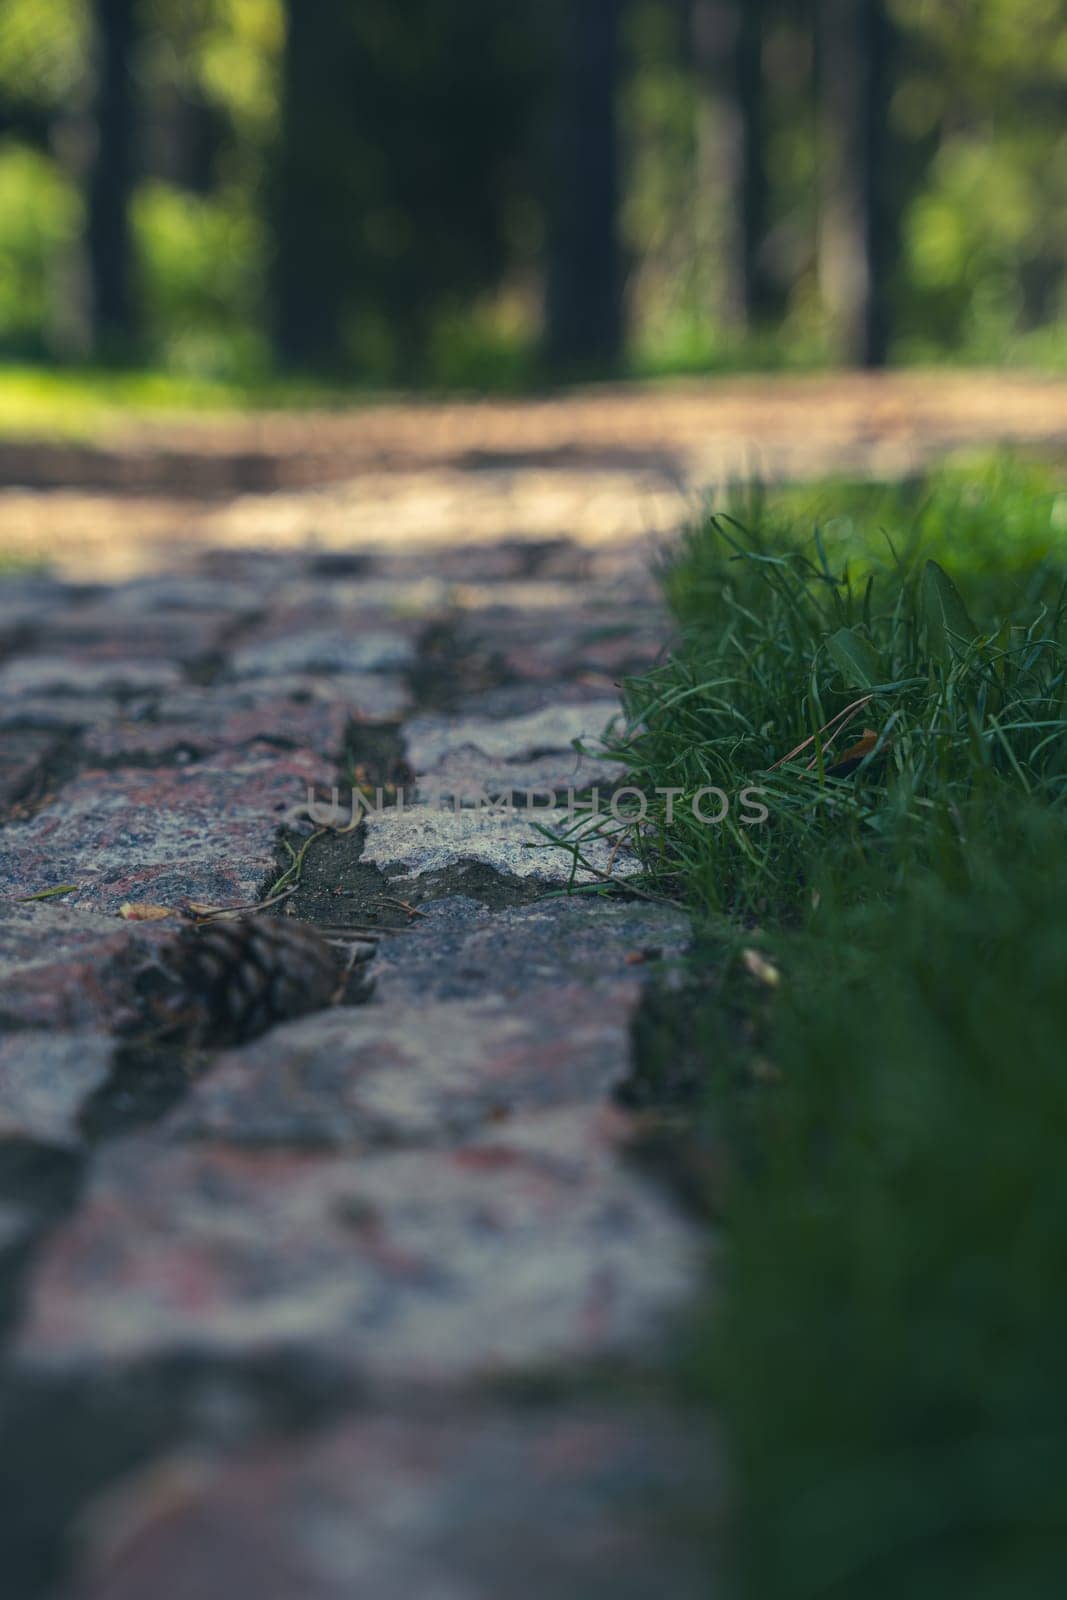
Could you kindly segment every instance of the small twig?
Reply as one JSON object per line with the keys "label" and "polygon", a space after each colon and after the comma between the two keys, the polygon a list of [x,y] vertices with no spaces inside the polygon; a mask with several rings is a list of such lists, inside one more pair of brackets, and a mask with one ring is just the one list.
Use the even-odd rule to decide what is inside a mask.
{"label": "small twig", "polygon": [[198,903],[190,902],[185,910],[199,923],[237,917],[249,913],[256,913],[270,908],[286,900],[296,891],[297,885],[294,885],[259,902],[227,907],[201,907]]}
{"label": "small twig", "polygon": [[605,870],[606,874],[610,876],[613,872],[616,859],[624,841],[625,835],[620,833],[612,845],[609,854],[607,865]]}
{"label": "small twig", "polygon": [[378,895],[378,903],[396,906],[412,917],[425,918],[427,914],[403,899],[387,895]]}

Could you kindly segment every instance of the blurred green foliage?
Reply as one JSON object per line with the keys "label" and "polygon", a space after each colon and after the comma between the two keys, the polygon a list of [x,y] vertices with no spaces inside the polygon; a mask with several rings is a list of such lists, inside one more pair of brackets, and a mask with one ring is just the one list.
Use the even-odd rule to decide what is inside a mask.
{"label": "blurred green foliage", "polygon": [[985,805],[964,809],[969,836],[905,879],[891,898],[865,898],[861,881],[848,885],[851,908],[828,909],[817,932],[781,945],[782,986],[766,1042],[781,1078],[763,1108],[750,1171],[734,1197],[719,1300],[700,1375],[724,1413],[742,1486],[742,1593],[750,1600],[897,1600],[1051,1600],[1061,1593],[1067,1555],[1067,1393],[1062,1376],[1067,1307],[1063,1231],[1067,1094],[1063,1057],[1067,842],[1062,813],[1020,799],[994,816]]}
{"label": "blurred green foliage", "polygon": [[231,198],[188,194],[156,180],[143,185],[136,197],[133,220],[141,265],[143,302],[152,339],[149,355],[177,374],[241,377],[268,370],[269,360],[263,327],[266,293],[264,278],[265,239],[261,218],[245,204],[240,191]]}
{"label": "blurred green foliage", "polygon": [[75,187],[54,162],[45,155],[11,139],[0,141],[0,217],[4,218],[0,236],[0,337],[8,350],[37,357],[47,353],[56,281],[64,257],[77,239],[81,208]]}
{"label": "blurred green foliage", "polygon": [[[348,146],[323,155],[344,168],[353,306],[342,364],[362,378],[389,378],[405,365],[427,381],[513,384],[529,377],[538,324],[546,206],[549,9],[478,5],[351,8],[353,118]],[[1067,219],[1067,0],[891,0],[900,39],[891,117],[900,155],[902,242],[896,296],[895,359],[1063,364]],[[724,253],[731,222],[703,167],[684,6],[676,0],[627,0],[625,15],[623,230],[630,258],[631,365],[640,372],[817,364],[831,344],[817,270],[819,154],[811,0],[768,0],[764,68],[768,100],[769,223],[764,253],[778,308],[771,326],[741,335],[725,310]],[[251,380],[268,367],[271,187],[279,129],[285,27],[282,0],[141,0],[136,75],[146,111],[138,151],[140,178],[134,213],[145,358],[182,373]],[[78,354],[80,191],[88,144],[88,0],[5,0],[0,21],[0,356],[27,358]],[[397,351],[410,327],[412,350]]]}
{"label": "blurred green foliage", "polygon": [[16,104],[31,102],[59,111],[76,93],[84,72],[89,36],[89,14],[83,0],[6,0],[0,31],[0,86],[5,100]]}

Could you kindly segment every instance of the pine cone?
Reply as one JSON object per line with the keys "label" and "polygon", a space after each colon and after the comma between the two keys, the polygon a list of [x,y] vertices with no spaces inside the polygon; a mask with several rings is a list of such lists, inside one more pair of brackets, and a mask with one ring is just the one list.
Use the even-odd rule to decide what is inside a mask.
{"label": "pine cone", "polygon": [[327,1006],[334,995],[341,975],[333,950],[312,927],[297,921],[259,917],[236,920],[220,920],[186,929],[137,974],[136,985],[139,1030],[146,1028],[158,1038],[199,1046],[231,1045],[257,1037],[275,1024]]}

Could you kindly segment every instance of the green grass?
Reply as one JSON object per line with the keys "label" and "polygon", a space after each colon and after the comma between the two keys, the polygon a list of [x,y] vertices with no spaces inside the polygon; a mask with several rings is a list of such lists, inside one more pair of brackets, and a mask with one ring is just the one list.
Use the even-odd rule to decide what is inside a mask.
{"label": "green grass", "polygon": [[340,409],[405,398],[426,400],[487,394],[506,396],[544,390],[547,381],[529,341],[489,334],[473,323],[440,329],[421,381],[413,391],[401,391],[383,368],[348,378],[278,376],[264,364],[230,378],[172,370],[165,365],[140,367],[50,366],[0,361],[0,438],[53,437],[82,441],[99,439],[126,421],[177,414],[217,414],[269,410]]}
{"label": "green grass", "polygon": [[15,576],[25,576],[43,573],[47,570],[46,563],[34,557],[25,555],[19,552],[6,550],[0,545],[0,578]]}
{"label": "green grass", "polygon": [[206,413],[282,407],[295,408],[355,403],[362,397],[359,390],[300,381],[263,381],[240,383],[170,374],[162,370],[69,369],[0,365],[0,437],[53,436],[76,440],[95,439],[132,417],[184,413]]}
{"label": "green grass", "polygon": [[419,383],[403,392],[381,367],[348,379],[280,377],[265,367],[236,378],[169,369],[166,365],[138,367],[53,366],[0,360],[0,438],[53,437],[81,441],[98,439],[130,418],[279,409],[340,408],[401,398],[441,399],[486,395],[507,397],[564,390],[577,384],[632,380],[649,381],[696,373],[710,376],[757,370],[782,370],[782,365],[754,350],[692,363],[668,354],[658,362],[637,351],[617,373],[598,367],[559,375],[546,371],[532,336],[500,335],[472,320],[458,320],[437,330]]}
{"label": "green grass", "polygon": [[[835,878],[880,868],[891,884],[926,858],[932,840],[955,830],[958,806],[980,795],[993,810],[1004,788],[1056,805],[1067,781],[1067,535],[1058,525],[1062,501],[1032,472],[1005,479],[1001,487],[976,484],[971,495],[953,477],[917,493],[842,488],[819,497],[833,514],[803,538],[791,507],[753,503],[732,515],[712,516],[689,535],[664,571],[665,587],[684,630],[682,646],[664,666],[627,686],[636,732],[620,749],[642,791],[679,788],[683,798],[655,800],[640,842],[649,866],[701,908],[757,918],[799,908],[828,866]],[[693,816],[690,796],[713,786],[735,801],[722,827],[709,827]],[[750,826],[735,798],[752,785],[762,789],[774,825]],[[859,769],[838,774],[864,732],[877,736]]]}
{"label": "green grass", "polygon": [[[741,1600],[1025,1599],[1061,1594],[1067,1556],[1067,1060],[1067,703],[1067,547],[1055,485],[1036,472],[998,464],[970,478],[956,474],[896,490],[832,487],[811,498],[755,502],[693,530],[664,570],[665,584],[684,632],[672,660],[627,688],[635,727],[624,748],[641,788],[768,785],[771,815],[764,827],[700,827],[677,799],[671,825],[661,810],[641,839],[651,886],[688,900],[703,926],[683,1039],[703,1088],[696,1121],[726,1158],[716,1292],[692,1373],[726,1425],[738,1483]],[[668,1028],[645,1039],[649,1090],[678,1081],[679,1033]],[[863,724],[879,733],[871,753],[844,776],[832,766]],[[857,698],[867,702],[836,742],[820,731]],[[769,770],[808,737],[803,754]]]}

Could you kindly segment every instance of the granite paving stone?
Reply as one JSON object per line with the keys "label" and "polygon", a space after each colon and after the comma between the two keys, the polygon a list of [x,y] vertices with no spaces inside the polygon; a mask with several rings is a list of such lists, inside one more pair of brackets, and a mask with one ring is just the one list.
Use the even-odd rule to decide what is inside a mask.
{"label": "granite paving stone", "polygon": [[241,581],[192,574],[169,573],[137,578],[106,590],[106,603],[112,614],[124,617],[138,613],[157,614],[171,612],[223,612],[232,618],[256,616],[269,602],[272,587],[247,576]]}
{"label": "granite paving stone", "polygon": [[59,747],[59,740],[55,732],[28,729],[8,733],[0,746],[0,817],[34,792],[45,772],[49,759]]}
{"label": "granite paving stone", "polygon": [[[289,605],[292,586],[311,576],[316,556],[289,548],[264,548],[253,545],[191,547],[177,575],[183,579],[234,584],[268,604]],[[344,552],[352,559],[361,559],[355,552]]]}
{"label": "granite paving stone", "polygon": [[0,733],[6,735],[20,729],[36,729],[48,732],[74,732],[104,726],[118,719],[123,713],[123,703],[112,695],[78,695],[68,690],[52,693],[46,688],[44,692],[9,692],[0,702]]}
{"label": "granite paving stone", "polygon": [[[455,585],[449,593],[451,604],[463,612],[497,613],[498,617],[514,619],[535,613],[558,614],[573,613],[576,603],[576,590],[573,580],[548,578],[487,581],[470,581]],[[546,615],[538,621],[540,626],[552,626],[552,616]]]}
{"label": "granite paving stone", "polygon": [[407,760],[417,776],[417,795],[429,800],[448,794],[468,799],[484,795],[492,799],[510,796],[522,798],[528,793],[550,797],[573,789],[576,794],[603,786],[607,791],[620,781],[624,769],[619,762],[573,748],[576,741],[595,752],[603,732],[621,721],[619,702],[606,700],[553,706],[510,718],[492,719],[465,716],[412,718],[404,727]]}
{"label": "granite paving stone", "polygon": [[181,661],[195,659],[219,648],[234,625],[234,615],[225,609],[133,611],[117,610],[110,595],[93,605],[73,607],[52,613],[47,619],[39,639],[40,653],[76,651],[88,660],[163,658]]}
{"label": "granite paving stone", "polygon": [[421,571],[415,563],[408,562],[400,576],[371,575],[347,576],[343,571],[325,583],[322,575],[303,578],[287,586],[286,603],[297,611],[313,608],[318,621],[324,620],[339,612],[346,614],[346,620],[357,625],[361,617],[375,621],[376,625],[392,620],[401,622],[438,616],[460,603],[459,590],[438,573]]}
{"label": "granite paving stone", "polygon": [[168,715],[147,722],[120,717],[88,729],[82,747],[94,763],[161,762],[171,759],[180,764],[260,742],[277,747],[307,746],[326,757],[339,757],[349,716],[343,704],[308,706],[280,700],[228,714],[209,706],[202,717],[186,720]]}
{"label": "granite paving stone", "polygon": [[[566,808],[537,805],[530,808],[515,807],[508,812],[486,808],[451,810],[427,803],[384,809],[367,814],[363,860],[403,879],[451,868],[466,862],[475,862],[517,879],[534,879],[553,886],[597,881],[597,875],[609,872],[619,879],[639,871],[637,860],[602,837],[583,836],[580,844],[584,864],[575,869],[572,850],[554,842],[573,823]],[[542,828],[554,837],[546,839]]]}
{"label": "granite paving stone", "polygon": [[193,700],[196,691],[191,690],[168,694],[163,710],[180,717],[188,714],[187,707],[214,705],[220,715],[232,715],[244,710],[256,710],[264,703],[277,705],[284,700],[300,705],[341,708],[358,720],[395,720],[412,707],[411,691],[405,676],[375,671],[363,673],[338,672],[327,675],[299,672],[264,675],[239,683],[219,682]]}
{"label": "granite paving stone", "polygon": [[606,798],[620,783],[624,770],[620,763],[570,750],[512,762],[488,758],[469,745],[443,758],[414,785],[414,798],[432,804],[457,797],[462,801],[513,799],[516,804],[544,804],[556,798],[566,799],[568,792],[584,796],[597,788]]}
{"label": "granite paving stone", "polygon": [[369,1006],[330,1010],[274,1029],[266,1038],[224,1056],[210,1075],[198,1083],[160,1130],[170,1137],[255,1145],[278,1144],[364,1147],[449,1144],[515,1112],[532,1108],[603,1101],[627,1073],[629,1026],[641,992],[638,981],[620,978],[601,987],[594,1000],[580,985],[555,987],[550,1012],[538,991],[506,999],[500,994],[464,1000],[424,1001],[417,1008]]}
{"label": "granite paving stone", "polygon": [[53,1029],[63,1031],[116,1031],[130,1021],[130,999],[126,974],[135,967],[138,959],[173,932],[165,923],[130,923],[96,912],[70,908],[53,900],[24,905],[0,899],[0,1031],[6,1028]]}
{"label": "granite paving stone", "polygon": [[252,633],[231,653],[227,667],[228,676],[242,678],[298,672],[338,673],[401,672],[413,667],[416,658],[413,626],[386,619],[377,621],[357,612],[342,620],[320,607],[313,616],[277,616]]}
{"label": "granite paving stone", "polygon": [[479,717],[416,717],[406,723],[404,734],[408,760],[417,774],[428,774],[458,750],[470,749],[485,757],[502,761],[525,759],[544,752],[573,754],[574,740],[595,742],[604,731],[621,720],[621,708],[617,699],[607,699],[571,705],[551,706],[525,715],[499,719]]}
{"label": "granite paving stone", "polygon": [[504,608],[489,610],[464,618],[464,633],[472,647],[495,654],[503,671],[515,680],[552,682],[592,671],[609,678],[646,669],[662,651],[667,629],[664,621],[654,616],[650,620],[648,607],[607,606],[602,609],[576,609],[547,616]]}
{"label": "granite paving stone", "polygon": [[623,1407],[583,1401],[565,1413],[525,1412],[484,1405],[417,1418],[372,1413],[291,1448],[263,1448],[227,1465],[178,1456],[139,1477],[86,1515],[91,1569],[68,1600],[227,1600],[246,1595],[262,1600],[643,1600],[660,1593],[676,1600],[710,1600],[715,1592],[706,1545],[691,1536],[694,1526],[706,1533],[724,1498],[718,1456],[708,1431],[661,1406]]}
{"label": "granite paving stone", "polygon": [[77,886],[67,903],[81,907],[115,911],[127,900],[154,899],[168,906],[190,899],[217,905],[247,904],[256,900],[273,866],[278,828],[282,818],[328,776],[328,765],[309,751],[272,751],[256,746],[249,750],[223,751],[207,761],[174,768],[86,771],[69,783],[55,801],[27,822],[10,825],[0,837],[0,893],[17,898],[69,883]]}
{"label": "granite paving stone", "polygon": [[0,1270],[8,1252],[19,1249],[38,1227],[40,1219],[38,1211],[33,1205],[5,1200],[0,1202]]}
{"label": "granite paving stone", "polygon": [[386,674],[339,674],[326,679],[298,674],[207,686],[182,686],[162,696],[146,697],[88,725],[82,748],[91,759],[111,763],[127,759],[158,760],[183,751],[201,757],[261,741],[275,746],[307,748],[339,764],[348,724],[394,722],[411,704],[410,690],[404,679]]}
{"label": "granite paving stone", "polygon": [[388,575],[402,577],[417,567],[424,572],[430,566],[434,574],[451,583],[472,583],[526,581],[532,578],[551,580],[580,580],[587,574],[590,564],[589,553],[574,541],[567,539],[503,538],[488,543],[453,541],[427,552],[412,553],[401,548],[383,549],[377,557],[380,571]]}
{"label": "granite paving stone", "polygon": [[477,900],[459,895],[420,904],[420,916],[405,938],[384,941],[373,965],[374,989],[371,1005],[423,1004],[427,999],[472,998],[492,993],[524,997],[539,1006],[561,989],[573,993],[573,985],[610,986],[653,963],[679,959],[691,940],[689,916],[670,906],[585,896],[543,899],[530,904],[491,911]]}
{"label": "granite paving stone", "polygon": [[138,716],[125,716],[89,730],[83,745],[90,758],[111,762],[127,757],[157,758],[182,748],[202,757],[228,748],[238,748],[261,739],[276,745],[302,746],[338,758],[349,716],[347,705],[339,699],[328,701],[292,693],[262,691],[249,695],[221,694],[209,689],[189,687],[176,691]]}
{"label": "granite paving stone", "polygon": [[13,649],[37,632],[49,614],[69,600],[72,590],[49,576],[32,576],[8,573],[4,576],[3,587],[0,591],[0,652]]}
{"label": "granite paving stone", "polygon": [[458,697],[454,709],[457,716],[493,720],[522,717],[549,709],[590,704],[590,700],[605,700],[613,697],[617,707],[618,699],[615,685],[607,682],[601,674],[580,674],[575,677],[560,681],[509,682],[492,684],[480,689],[466,691]]}
{"label": "granite paving stone", "polygon": [[185,674],[177,661],[151,658],[128,659],[121,656],[108,660],[91,660],[83,653],[51,653],[32,656],[17,656],[0,666],[0,701],[14,695],[58,694],[66,696],[134,693],[168,688],[185,682]]}
{"label": "granite paving stone", "polygon": [[114,1039],[89,1031],[64,1033],[29,1031],[0,1037],[0,1141],[19,1140],[64,1147],[81,1145],[78,1118],[96,1091],[102,1087],[110,1075],[115,1047]]}
{"label": "granite paving stone", "polygon": [[394,1152],[359,1161],[346,1153],[169,1143],[160,1134],[129,1137],[100,1152],[79,1209],[47,1239],[27,1282],[23,1314],[13,1339],[13,1369],[27,1378],[114,1374],[150,1360],[228,1360],[285,1355],[315,1371],[372,1385],[402,1383],[433,1386],[485,1380],[550,1364],[658,1358],[683,1312],[702,1253],[688,1225],[658,1189],[621,1165],[618,1157],[631,1125],[620,1112],[567,1108],[518,1116],[457,1148]]}

